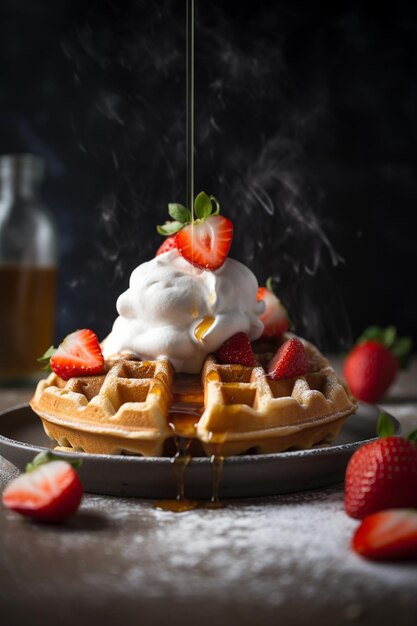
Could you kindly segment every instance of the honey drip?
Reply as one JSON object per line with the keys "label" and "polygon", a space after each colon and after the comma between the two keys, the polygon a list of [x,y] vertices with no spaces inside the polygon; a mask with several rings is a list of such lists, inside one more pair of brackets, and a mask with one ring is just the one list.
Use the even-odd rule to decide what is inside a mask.
{"label": "honey drip", "polygon": [[198,324],[194,330],[194,334],[198,341],[201,342],[204,340],[204,337],[208,331],[209,331],[215,320],[212,316],[207,316]]}
{"label": "honey drip", "polygon": [[219,491],[221,480],[223,470],[224,458],[220,453],[221,446],[218,446],[219,449],[217,454],[213,454],[211,457],[212,473],[212,491],[211,502],[207,504],[206,508],[214,509],[223,508],[224,506],[219,497]]}
{"label": "honey drip", "polygon": [[189,500],[185,497],[184,476],[185,471],[192,457],[188,452],[189,447],[191,443],[191,439],[187,439],[179,436],[176,440],[177,452],[173,458],[172,463],[177,483],[177,495],[176,499],[167,499],[158,501],[155,503],[155,507],[160,509],[178,513],[192,510],[198,507],[199,505],[198,501],[193,500]]}

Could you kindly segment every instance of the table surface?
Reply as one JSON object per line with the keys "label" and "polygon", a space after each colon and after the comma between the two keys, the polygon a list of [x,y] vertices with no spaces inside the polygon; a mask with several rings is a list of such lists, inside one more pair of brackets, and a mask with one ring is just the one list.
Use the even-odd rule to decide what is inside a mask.
{"label": "table surface", "polygon": [[[62,527],[35,524],[0,507],[0,622],[6,626],[25,624],[48,626],[97,623],[108,625],[124,623],[158,624],[243,625],[282,623],[286,625],[310,623],[317,619],[321,625],[356,624],[376,625],[392,623],[400,626],[417,623],[417,563],[378,564],[363,560],[350,550],[349,543],[358,522],[348,517],[343,510],[343,486],[269,498],[228,501],[225,508],[217,510],[200,509],[180,514],[157,510],[151,501],[86,494],[78,513]],[[380,404],[400,421],[405,432],[417,427],[417,361],[409,370],[401,373],[389,394]],[[0,410],[27,401],[33,390],[1,389]],[[0,477],[2,489],[19,471],[0,456]],[[340,360],[333,359],[337,370]]]}

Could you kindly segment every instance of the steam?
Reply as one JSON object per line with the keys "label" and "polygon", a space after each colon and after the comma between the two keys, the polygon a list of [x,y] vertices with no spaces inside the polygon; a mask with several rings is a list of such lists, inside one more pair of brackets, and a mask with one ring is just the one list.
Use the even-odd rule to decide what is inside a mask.
{"label": "steam", "polygon": [[[309,164],[303,150],[304,141],[313,138],[322,109],[306,110],[294,94],[295,88],[284,60],[286,17],[278,8],[259,7],[249,16],[227,18],[227,8],[203,2],[197,4],[196,61],[196,188],[218,196],[224,213],[236,223],[232,255],[249,265],[262,283],[272,275],[279,297],[288,308],[297,331],[326,348],[339,349],[351,341],[344,308],[333,281],[334,269],[341,261],[328,236],[329,226],[320,217],[321,196],[309,174]],[[183,3],[169,1],[139,1],[126,8],[101,2],[98,11],[82,15],[62,46],[83,99],[82,115],[74,116],[74,134],[80,147],[96,164],[98,180],[103,184],[96,202],[98,254],[90,262],[90,271],[106,275],[112,305],[102,310],[108,329],[114,317],[114,302],[119,292],[126,288],[129,274],[138,263],[148,260],[160,243],[154,226],[165,221],[167,202],[185,202],[185,20]]]}

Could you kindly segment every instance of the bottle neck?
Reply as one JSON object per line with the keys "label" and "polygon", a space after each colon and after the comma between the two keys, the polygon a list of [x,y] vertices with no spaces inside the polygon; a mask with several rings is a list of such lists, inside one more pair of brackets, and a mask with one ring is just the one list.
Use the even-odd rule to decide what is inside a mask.
{"label": "bottle neck", "polygon": [[39,185],[36,185],[29,181],[16,181],[16,184],[12,184],[11,181],[4,182],[0,180],[0,200],[11,202],[19,200],[32,200],[38,196],[39,192]]}
{"label": "bottle neck", "polygon": [[32,200],[38,195],[43,173],[43,169],[42,164],[38,158],[31,155],[4,156],[0,160],[0,198],[4,201],[12,202],[18,200]]}

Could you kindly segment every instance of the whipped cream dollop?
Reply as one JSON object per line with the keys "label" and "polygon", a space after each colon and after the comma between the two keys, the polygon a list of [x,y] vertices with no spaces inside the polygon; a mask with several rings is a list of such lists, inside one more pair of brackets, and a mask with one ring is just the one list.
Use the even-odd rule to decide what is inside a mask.
{"label": "whipped cream dollop", "polygon": [[177,372],[198,373],[206,356],[216,351],[224,341],[239,332],[245,332],[251,340],[257,339],[263,333],[263,323],[258,319],[264,309],[264,303],[256,299],[258,284],[255,275],[243,264],[229,257],[217,271],[200,270],[181,257],[177,250],[173,249],[140,265],[132,272],[128,288],[117,300],[117,310],[120,316],[115,320],[112,330],[102,345],[104,357],[108,358],[123,351],[127,351],[144,360],[152,360],[166,356],[170,360]]}

